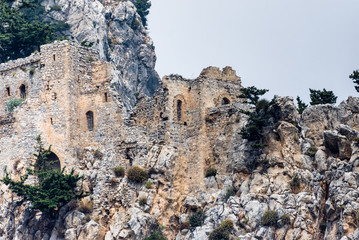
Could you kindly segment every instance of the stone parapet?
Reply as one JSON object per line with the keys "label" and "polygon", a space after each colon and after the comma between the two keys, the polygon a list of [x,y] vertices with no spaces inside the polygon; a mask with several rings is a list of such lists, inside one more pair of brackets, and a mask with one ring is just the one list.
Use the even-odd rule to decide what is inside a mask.
{"label": "stone parapet", "polygon": [[241,80],[241,78],[240,77],[236,75],[236,71],[232,69],[232,68],[228,66],[224,68],[221,70],[217,67],[210,66],[210,67],[203,69],[200,75],[200,78],[206,78],[222,80],[229,81],[240,82]]}
{"label": "stone parapet", "polygon": [[0,64],[0,73],[20,68],[23,66],[30,65],[40,61],[41,55],[40,53],[35,53],[29,56],[29,57],[12,60],[8,62]]}

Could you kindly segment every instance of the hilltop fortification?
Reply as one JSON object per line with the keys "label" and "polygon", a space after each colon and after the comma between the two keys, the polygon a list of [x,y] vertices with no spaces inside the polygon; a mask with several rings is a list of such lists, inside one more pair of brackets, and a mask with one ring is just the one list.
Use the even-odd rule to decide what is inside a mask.
{"label": "hilltop fortification", "polygon": [[[232,68],[207,67],[196,79],[186,79],[179,75],[169,75],[160,80],[154,69],[156,58],[153,44],[138,14],[132,0],[80,0],[43,0],[46,10],[55,6],[56,11],[49,11],[50,17],[70,23],[69,40],[41,46],[39,51],[26,58],[0,64],[0,179],[8,171],[12,178],[18,179],[34,161],[33,153],[37,135],[41,135],[46,147],[52,145],[48,161],[54,162],[53,168],[71,170],[83,176],[77,186],[89,195],[80,201],[73,201],[61,208],[56,217],[32,210],[29,203],[18,205],[19,198],[0,182],[0,240],[76,240],[99,239],[111,240],[124,239],[135,240],[158,236],[160,232],[168,239],[184,240],[231,239],[268,239],[305,240],[309,239],[348,240],[359,240],[358,218],[359,206],[359,98],[351,97],[337,106],[328,104],[312,106],[299,115],[291,97],[277,97],[270,102],[262,101],[256,107],[247,104],[245,99],[238,98],[242,88],[241,79]],[[126,173],[133,165],[145,169],[149,177],[143,184],[130,181]],[[261,144],[255,144],[242,137],[243,127],[257,131],[261,123]],[[16,100],[20,104],[13,109],[7,108]],[[253,120],[259,113],[268,113],[261,118]],[[124,176],[113,170],[124,168]],[[224,229],[223,221],[228,228],[233,222],[233,229]],[[37,179],[29,179],[29,184]]]}
{"label": "hilltop fortification", "polygon": [[[109,63],[100,59],[98,51],[67,41],[42,46],[39,52],[28,57],[0,65],[0,91],[2,95],[0,103],[0,162],[15,178],[20,176],[33,161],[32,154],[36,136],[40,133],[46,146],[52,145],[50,159],[57,162],[56,168],[73,168],[84,177],[78,185],[90,195],[77,204],[71,203],[62,208],[57,218],[51,220],[37,212],[25,210],[30,206],[18,206],[14,203],[18,200],[2,183],[0,189],[0,232],[6,239],[142,239],[158,230],[159,225],[166,226],[162,233],[169,239],[208,239],[211,232],[225,220],[232,220],[235,228],[230,233],[232,237],[248,239],[357,239],[359,235],[357,228],[357,213],[359,209],[356,197],[358,186],[357,180],[359,123],[358,98],[350,98],[338,106],[320,105],[309,108],[299,115],[291,97],[277,98],[271,102],[276,106],[275,116],[268,120],[269,124],[264,129],[264,149],[258,150],[240,134],[248,119],[248,113],[255,110],[239,97],[242,87],[240,78],[230,66],[223,69],[213,67],[205,68],[197,79],[186,79],[178,75],[163,76],[161,84],[152,97],[142,94],[135,94],[136,104],[133,110],[129,112],[123,107],[123,99],[112,82],[112,69]],[[114,167],[128,168],[137,164],[148,171],[149,179],[145,185],[131,182],[127,177],[116,176]],[[201,209],[206,214],[202,226],[190,228],[189,217]],[[276,212],[280,218],[272,220],[275,227],[269,227],[263,223],[267,209]],[[7,104],[14,98],[24,99],[22,103],[11,112],[7,111]],[[248,172],[248,163],[254,164],[253,171]]]}

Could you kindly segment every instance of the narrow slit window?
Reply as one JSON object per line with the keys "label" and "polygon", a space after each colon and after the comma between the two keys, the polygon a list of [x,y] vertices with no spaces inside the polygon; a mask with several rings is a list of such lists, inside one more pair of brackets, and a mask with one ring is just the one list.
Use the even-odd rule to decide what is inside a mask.
{"label": "narrow slit window", "polygon": [[104,94],[104,98],[105,102],[108,102],[108,93],[106,91]]}
{"label": "narrow slit window", "polygon": [[51,125],[53,125],[53,119],[51,117],[50,120]]}
{"label": "narrow slit window", "polygon": [[88,111],[86,114],[87,124],[88,130],[91,131],[94,129],[94,116],[92,111]]}
{"label": "narrow slit window", "polygon": [[10,87],[6,87],[6,90],[7,96],[11,96]]}
{"label": "narrow slit window", "polygon": [[56,55],[54,53],[53,57],[53,61],[56,61]]}
{"label": "narrow slit window", "polygon": [[22,84],[19,89],[20,91],[20,98],[25,99],[26,97],[26,86],[23,84]]}
{"label": "narrow slit window", "polygon": [[181,100],[177,100],[177,121],[181,121],[182,117],[182,102]]}

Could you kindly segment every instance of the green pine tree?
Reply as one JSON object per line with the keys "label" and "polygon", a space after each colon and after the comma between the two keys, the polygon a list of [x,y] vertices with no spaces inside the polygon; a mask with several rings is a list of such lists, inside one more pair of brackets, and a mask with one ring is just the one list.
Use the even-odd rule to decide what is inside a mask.
{"label": "green pine tree", "polygon": [[142,21],[143,26],[147,27],[147,15],[149,14],[149,10],[151,6],[151,2],[148,0],[136,0],[135,4],[137,11],[137,12],[140,16]]}
{"label": "green pine tree", "polygon": [[348,77],[351,78],[356,85],[355,88],[358,93],[359,91],[359,70],[356,70]]}
{"label": "green pine tree", "polygon": [[240,98],[243,98],[248,99],[248,103],[256,105],[260,97],[269,91],[268,89],[258,89],[254,86],[249,86],[251,87],[241,88],[241,95],[237,96]]}
{"label": "green pine tree", "polygon": [[298,107],[297,109],[300,115],[301,114],[302,114],[304,110],[309,106],[303,102],[298,95],[297,98],[296,97]]}
{"label": "green pine tree", "polygon": [[[62,206],[74,199],[79,199],[87,195],[82,192],[77,192],[76,190],[77,182],[83,177],[74,174],[74,169],[68,174],[65,173],[65,168],[60,171],[51,168],[51,162],[47,161],[47,157],[51,154],[51,145],[49,148],[45,149],[40,137],[37,137],[38,146],[34,147],[38,153],[34,154],[36,159],[35,164],[32,165],[32,169],[28,169],[25,175],[21,176],[19,181],[12,180],[8,172],[7,171],[5,176],[1,181],[5,183],[9,188],[22,199],[17,203],[21,204],[25,202],[30,202],[32,208],[51,215],[55,215]],[[37,177],[37,184],[33,185],[27,184],[25,183],[29,176],[33,175]]]}
{"label": "green pine tree", "polygon": [[23,1],[23,3],[15,7],[12,7],[13,0],[0,0],[0,62],[4,62],[15,59],[25,57],[29,55],[36,50],[39,50],[40,45],[49,43],[64,35],[64,33],[70,26],[66,23],[62,21],[57,21],[55,20],[49,21],[48,13],[41,4],[42,0],[31,0]]}
{"label": "green pine tree", "polygon": [[311,101],[310,103],[311,105],[324,104],[335,104],[337,99],[337,98],[332,91],[328,91],[324,88],[323,90],[319,90],[309,89],[310,91],[310,97]]}

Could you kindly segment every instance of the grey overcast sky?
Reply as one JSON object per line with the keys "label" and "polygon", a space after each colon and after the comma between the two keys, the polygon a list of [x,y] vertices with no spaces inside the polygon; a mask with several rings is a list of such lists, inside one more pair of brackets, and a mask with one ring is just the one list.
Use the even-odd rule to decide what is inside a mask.
{"label": "grey overcast sky", "polygon": [[359,0],[152,0],[148,29],[156,47],[157,61],[156,69],[162,78],[166,74],[177,73],[187,78],[196,78],[202,69],[209,66],[217,66],[222,68],[228,65],[233,67],[241,77],[243,85],[271,89],[265,97],[270,98],[274,95],[300,97],[309,104],[309,88],[332,90],[338,97],[338,103],[350,96],[359,96],[348,76],[354,70],[359,68]]}

